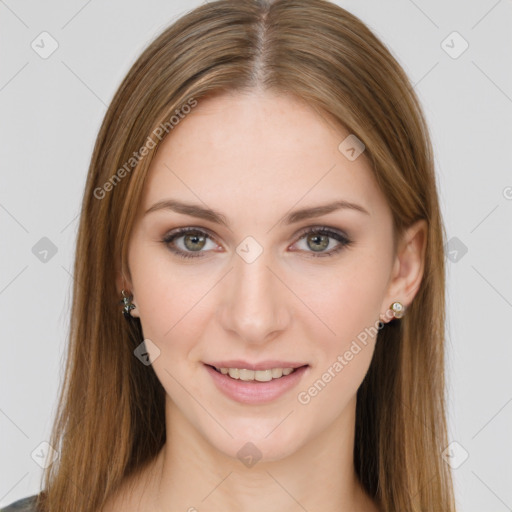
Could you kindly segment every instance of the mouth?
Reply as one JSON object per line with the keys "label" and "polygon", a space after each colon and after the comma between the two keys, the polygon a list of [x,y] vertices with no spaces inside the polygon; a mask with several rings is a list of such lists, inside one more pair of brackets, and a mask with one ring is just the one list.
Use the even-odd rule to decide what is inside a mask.
{"label": "mouth", "polygon": [[211,368],[220,374],[225,375],[234,380],[240,380],[246,382],[271,382],[269,381],[280,379],[293,373],[301,368],[307,367],[309,365],[303,365],[296,367],[289,366],[287,367],[276,367],[259,370],[254,370],[245,368],[227,367],[220,367],[206,364]]}
{"label": "mouth", "polygon": [[[257,365],[252,365],[238,361],[224,363],[208,364],[204,363],[204,367],[210,375],[217,389],[230,399],[243,404],[267,404],[283,396],[296,387],[304,375],[308,372],[309,364],[302,364],[286,363],[281,367],[282,362],[274,362]],[[258,370],[253,368],[259,366]],[[247,366],[254,366],[248,369]]]}

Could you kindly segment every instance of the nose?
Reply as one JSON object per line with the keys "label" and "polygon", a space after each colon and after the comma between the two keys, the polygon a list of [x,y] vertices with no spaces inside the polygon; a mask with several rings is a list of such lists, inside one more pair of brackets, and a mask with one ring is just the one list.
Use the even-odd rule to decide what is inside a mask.
{"label": "nose", "polygon": [[224,300],[221,305],[220,317],[223,328],[233,333],[240,339],[252,344],[262,344],[274,338],[288,326],[292,316],[290,310],[290,292],[283,283],[276,266],[265,251],[255,260],[249,263],[237,255],[234,256],[234,267],[227,278],[223,292]]}

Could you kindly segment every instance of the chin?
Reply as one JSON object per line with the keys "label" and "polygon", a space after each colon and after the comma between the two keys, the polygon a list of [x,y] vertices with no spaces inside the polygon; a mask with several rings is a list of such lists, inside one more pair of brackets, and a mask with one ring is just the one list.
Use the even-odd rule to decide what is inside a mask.
{"label": "chin", "polygon": [[216,449],[229,457],[238,459],[248,467],[251,467],[252,461],[260,462],[269,462],[281,460],[295,453],[305,442],[303,428],[294,428],[292,424],[285,425],[291,418],[287,419],[283,422],[285,415],[280,418],[259,422],[250,421],[252,425],[247,425],[247,421],[240,425],[235,425],[226,421],[227,429],[233,437],[220,433],[214,438],[208,436],[207,441]]}

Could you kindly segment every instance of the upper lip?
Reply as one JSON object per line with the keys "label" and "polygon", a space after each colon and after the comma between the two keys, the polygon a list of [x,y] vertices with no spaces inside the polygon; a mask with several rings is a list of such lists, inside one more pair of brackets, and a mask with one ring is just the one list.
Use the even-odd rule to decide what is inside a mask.
{"label": "upper lip", "polygon": [[308,365],[307,363],[291,361],[273,360],[269,360],[253,363],[241,360],[226,360],[224,361],[217,361],[205,363],[205,364],[219,368],[232,368],[254,370],[254,371],[261,370],[266,370],[276,368],[297,368]]}

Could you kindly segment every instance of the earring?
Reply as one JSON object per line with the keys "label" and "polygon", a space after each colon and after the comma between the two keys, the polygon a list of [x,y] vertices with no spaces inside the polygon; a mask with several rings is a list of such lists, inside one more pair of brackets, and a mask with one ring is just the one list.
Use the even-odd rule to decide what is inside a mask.
{"label": "earring", "polygon": [[130,311],[136,307],[131,301],[133,297],[132,295],[126,295],[124,288],[121,293],[123,297],[120,303],[123,304],[123,308],[122,312],[126,319],[127,318],[133,318],[130,312]]}
{"label": "earring", "polygon": [[390,305],[389,309],[393,312],[394,318],[398,318],[398,319],[403,317],[405,310],[404,306],[400,302],[396,301],[398,302],[394,302]]}

